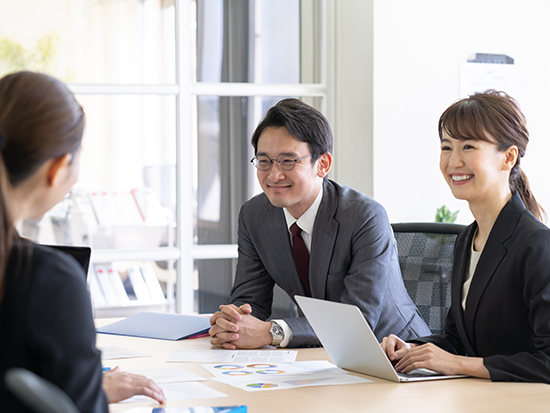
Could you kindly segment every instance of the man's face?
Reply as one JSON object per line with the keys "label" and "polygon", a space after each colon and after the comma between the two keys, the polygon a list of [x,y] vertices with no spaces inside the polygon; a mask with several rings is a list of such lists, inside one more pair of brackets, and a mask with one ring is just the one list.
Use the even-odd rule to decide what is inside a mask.
{"label": "man's face", "polygon": [[285,127],[268,127],[262,133],[258,141],[257,156],[264,155],[274,160],[270,169],[266,171],[257,170],[257,174],[260,185],[272,204],[277,207],[285,207],[295,218],[299,218],[312,204],[316,198],[322,185],[323,179],[329,172],[332,159],[331,155],[327,153],[324,154],[312,164],[311,157],[298,161],[291,170],[285,171],[278,166],[275,160],[281,154],[289,155],[293,158],[300,158],[310,154],[309,145],[291,136]]}

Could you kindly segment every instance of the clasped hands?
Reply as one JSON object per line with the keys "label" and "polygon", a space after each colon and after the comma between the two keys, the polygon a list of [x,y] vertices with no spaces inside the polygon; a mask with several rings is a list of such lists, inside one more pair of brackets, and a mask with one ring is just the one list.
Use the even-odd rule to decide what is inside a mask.
{"label": "clasped hands", "polygon": [[212,345],[219,346],[230,350],[234,350],[238,348],[245,349],[259,348],[271,344],[272,340],[272,336],[269,330],[271,325],[271,322],[262,321],[251,315],[252,309],[249,304],[244,304],[239,307],[229,303],[229,305],[220,305],[220,310],[213,315],[210,320],[211,327],[208,334],[212,337],[211,342]]}

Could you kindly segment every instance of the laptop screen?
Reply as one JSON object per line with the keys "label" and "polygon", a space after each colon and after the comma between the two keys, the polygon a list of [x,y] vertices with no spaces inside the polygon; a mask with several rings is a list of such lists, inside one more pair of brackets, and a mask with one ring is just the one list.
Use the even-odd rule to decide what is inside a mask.
{"label": "laptop screen", "polygon": [[91,252],[91,248],[86,246],[78,246],[56,245],[45,245],[52,248],[57,249],[74,257],[77,261],[82,267],[84,269],[85,277],[87,277],[90,262]]}

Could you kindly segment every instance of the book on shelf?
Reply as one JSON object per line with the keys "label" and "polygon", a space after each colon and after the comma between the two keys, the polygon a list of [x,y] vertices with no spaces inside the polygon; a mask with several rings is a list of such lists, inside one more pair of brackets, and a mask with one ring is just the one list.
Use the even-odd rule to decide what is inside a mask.
{"label": "book on shelf", "polygon": [[136,299],[143,303],[148,303],[152,302],[152,297],[138,265],[132,265],[128,270],[128,278],[130,282],[134,292]]}
{"label": "book on shelf", "polygon": [[107,306],[119,306],[119,301],[109,275],[107,272],[105,267],[100,265],[93,265],[93,271],[96,275],[102,290],[105,300]]}
{"label": "book on shelf", "polygon": [[157,302],[162,302],[166,300],[163,292],[157,277],[151,264],[149,263],[145,263],[140,266],[140,270],[150,294],[152,299]]}

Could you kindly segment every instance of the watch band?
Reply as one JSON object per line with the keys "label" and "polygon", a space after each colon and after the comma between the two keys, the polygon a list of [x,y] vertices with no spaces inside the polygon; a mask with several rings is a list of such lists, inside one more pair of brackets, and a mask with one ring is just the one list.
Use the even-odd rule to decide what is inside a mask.
{"label": "watch band", "polygon": [[273,321],[271,321],[271,325],[270,330],[269,330],[272,336],[272,341],[271,345],[276,347],[280,345],[280,344],[284,339],[284,331],[282,327],[280,325]]}

